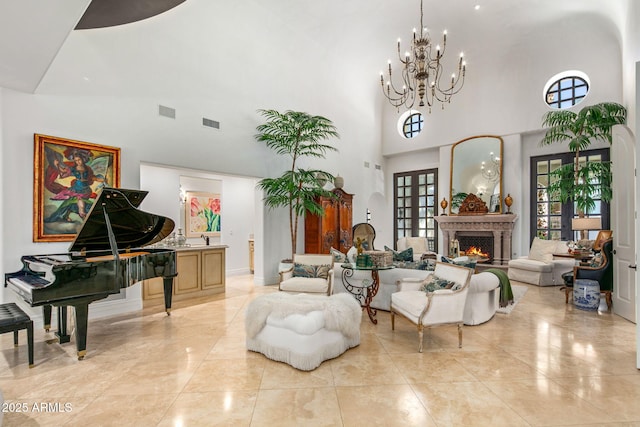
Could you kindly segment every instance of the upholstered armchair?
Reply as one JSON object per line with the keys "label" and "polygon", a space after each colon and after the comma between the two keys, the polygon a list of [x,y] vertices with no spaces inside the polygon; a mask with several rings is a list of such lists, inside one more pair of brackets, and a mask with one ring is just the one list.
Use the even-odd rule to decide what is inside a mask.
{"label": "upholstered armchair", "polygon": [[[605,295],[605,297],[608,309],[610,309],[612,304],[613,278],[612,242],[612,239],[608,239],[602,245],[601,254],[602,258],[597,266],[583,265],[575,266],[573,272],[573,276],[570,280],[573,285],[577,279],[589,279],[598,281],[600,285],[600,292]],[[565,285],[565,291],[567,288]]]}
{"label": "upholstered armchair", "polygon": [[[474,270],[464,267],[445,263],[437,262],[433,273],[424,280],[420,281],[409,279],[403,279],[398,281],[399,290],[391,295],[391,306],[390,310],[392,330],[395,330],[395,314],[401,315],[417,326],[419,342],[418,351],[423,352],[423,328],[447,325],[457,325],[459,346],[462,347],[462,332],[465,304],[469,290],[469,282]],[[427,288],[436,280],[443,282],[453,283],[451,287],[447,285],[443,288],[429,292],[420,289]]]}
{"label": "upholstered armchair", "polygon": [[402,252],[410,247],[413,249],[413,255],[414,261],[420,261],[425,254],[429,254],[436,255],[433,240],[425,237],[403,237],[397,240],[396,247],[398,252]]}
{"label": "upholstered armchair", "polygon": [[294,257],[294,265],[291,269],[280,272],[279,290],[291,293],[309,293],[327,295],[331,296],[334,278],[334,273],[332,268],[333,260],[332,255],[316,254],[296,254]]}

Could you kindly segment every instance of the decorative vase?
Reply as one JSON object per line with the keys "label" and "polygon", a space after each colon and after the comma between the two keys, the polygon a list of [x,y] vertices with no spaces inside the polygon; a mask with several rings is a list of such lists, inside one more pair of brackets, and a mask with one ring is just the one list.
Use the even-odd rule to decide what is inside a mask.
{"label": "decorative vase", "polygon": [[448,203],[446,199],[444,197],[440,203],[440,205],[442,209],[442,215],[446,215],[446,213],[445,211],[448,205]]}
{"label": "decorative vase", "polygon": [[573,298],[574,306],[579,309],[589,311],[597,311],[600,303],[600,285],[596,280],[584,279],[579,279],[574,282]]}
{"label": "decorative vase", "polygon": [[327,180],[323,174],[321,173],[316,173],[316,175],[315,176],[319,186],[322,187],[324,187],[327,182]]}
{"label": "decorative vase", "polygon": [[338,175],[334,178],[334,187],[338,189],[339,189],[343,188],[344,184],[344,178]]}
{"label": "decorative vase", "polygon": [[182,247],[185,246],[186,242],[186,236],[182,233],[182,229],[180,228],[179,227],[177,233],[175,237],[175,242],[176,246]]}
{"label": "decorative vase", "polygon": [[177,233],[173,232],[166,238],[165,242],[166,246],[172,247],[176,245],[176,234]]}
{"label": "decorative vase", "polygon": [[513,199],[510,195],[510,193],[509,192],[505,198],[504,197],[504,202],[507,207],[507,214],[511,214],[511,207],[513,203]]}

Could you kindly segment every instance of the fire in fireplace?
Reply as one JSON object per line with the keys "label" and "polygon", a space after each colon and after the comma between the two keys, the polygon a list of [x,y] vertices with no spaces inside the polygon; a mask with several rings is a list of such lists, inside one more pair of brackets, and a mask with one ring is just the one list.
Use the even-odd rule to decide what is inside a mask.
{"label": "fire in fireplace", "polygon": [[494,254],[494,243],[492,235],[459,235],[458,238],[460,247],[460,251],[469,256],[478,256],[489,259],[489,263],[493,262]]}

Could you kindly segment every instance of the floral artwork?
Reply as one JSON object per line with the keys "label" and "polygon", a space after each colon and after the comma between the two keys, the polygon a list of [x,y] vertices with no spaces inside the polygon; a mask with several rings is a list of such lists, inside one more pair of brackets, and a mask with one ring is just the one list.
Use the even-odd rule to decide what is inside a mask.
{"label": "floral artwork", "polygon": [[185,205],[186,211],[186,237],[219,236],[221,228],[221,210],[220,195],[218,194],[195,192],[187,192],[187,201]]}
{"label": "floral artwork", "polygon": [[34,191],[33,242],[72,241],[82,226],[98,194],[103,187],[120,187],[120,148],[88,143],[39,134],[34,134]]}

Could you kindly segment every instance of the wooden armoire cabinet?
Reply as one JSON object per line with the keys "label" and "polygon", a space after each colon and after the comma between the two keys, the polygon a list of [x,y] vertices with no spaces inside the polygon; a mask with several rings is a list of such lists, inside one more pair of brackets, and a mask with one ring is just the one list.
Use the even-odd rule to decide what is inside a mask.
{"label": "wooden armoire cabinet", "polygon": [[341,189],[337,188],[331,191],[335,194],[335,198],[322,197],[318,200],[324,210],[324,216],[319,216],[308,213],[305,218],[305,253],[318,254],[326,254],[330,253],[330,248],[333,247],[345,253],[352,247],[352,203],[353,195],[347,193]]}

